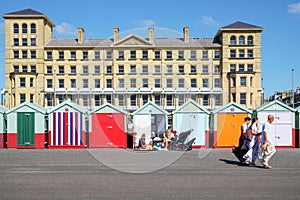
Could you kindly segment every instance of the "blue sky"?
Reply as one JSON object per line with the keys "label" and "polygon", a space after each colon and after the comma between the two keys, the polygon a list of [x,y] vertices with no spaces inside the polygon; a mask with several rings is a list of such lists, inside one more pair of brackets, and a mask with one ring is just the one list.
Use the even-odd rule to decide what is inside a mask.
{"label": "blue sky", "polygon": [[[262,68],[263,86],[265,90],[265,97],[274,93],[274,91],[283,91],[292,89],[292,67],[295,71],[295,88],[300,86],[300,37],[300,0],[254,0],[250,1],[232,0],[225,1],[221,0],[208,1],[200,0],[187,0],[183,1],[159,0],[144,1],[132,0],[123,1],[119,0],[111,1],[83,0],[85,1],[63,0],[45,0],[41,1],[35,0],[1,0],[0,14],[2,14],[28,8],[31,8],[47,15],[56,25],[54,32],[54,37],[59,38],[75,38],[77,33],[77,27],[83,27],[85,30],[85,38],[107,38],[112,36],[113,32],[113,27],[120,27],[120,32],[138,28],[153,27],[165,28],[177,31],[181,33],[184,26],[188,26],[190,37],[213,37],[219,28],[230,24],[237,21],[241,21],[255,25],[261,26],[265,29],[262,34]],[[0,18],[0,88],[4,87],[5,78],[4,19]]]}

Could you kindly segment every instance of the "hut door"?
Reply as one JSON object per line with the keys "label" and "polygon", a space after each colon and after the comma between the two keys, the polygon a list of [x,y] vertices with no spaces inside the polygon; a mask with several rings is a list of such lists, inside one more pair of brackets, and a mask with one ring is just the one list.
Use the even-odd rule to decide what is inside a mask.
{"label": "hut door", "polygon": [[18,145],[27,145],[29,146],[34,145],[34,128],[35,124],[34,123],[35,117],[34,113],[17,113],[17,129]]}
{"label": "hut door", "polygon": [[292,140],[293,117],[291,112],[283,112],[277,111],[279,112],[274,112],[270,111],[272,112],[260,112],[259,115],[259,119],[261,123],[265,123],[267,120],[268,115],[270,114],[274,115],[274,121],[271,125],[271,131],[270,136],[273,140],[276,146],[291,146],[293,145]]}
{"label": "hut door", "polygon": [[239,139],[241,132],[241,126],[244,122],[244,118],[248,116],[248,114],[244,114],[228,113],[225,114],[221,113],[223,114],[218,114],[217,121],[218,122],[217,129],[217,136],[216,140],[217,146],[222,147],[230,147],[234,144],[238,145]]}
{"label": "hut door", "polygon": [[179,135],[182,132],[187,131],[193,129],[193,130],[187,140],[188,141],[193,138],[196,138],[194,146],[195,145],[205,145],[205,127],[204,125],[206,121],[205,122],[204,116],[203,114],[195,113],[181,113],[177,115],[176,125],[177,123],[177,131]]}

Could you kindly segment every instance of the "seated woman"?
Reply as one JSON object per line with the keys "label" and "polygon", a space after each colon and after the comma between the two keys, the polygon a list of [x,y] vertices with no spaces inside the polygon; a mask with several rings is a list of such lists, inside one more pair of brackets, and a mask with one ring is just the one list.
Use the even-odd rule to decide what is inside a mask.
{"label": "seated woman", "polygon": [[147,146],[146,142],[145,138],[146,140],[146,136],[144,132],[139,140],[139,146],[138,146],[140,150],[152,150],[152,143],[148,144]]}
{"label": "seated woman", "polygon": [[163,139],[164,143],[164,148],[167,149],[170,142],[171,142],[172,138],[170,132],[171,131],[166,131],[165,136]]}

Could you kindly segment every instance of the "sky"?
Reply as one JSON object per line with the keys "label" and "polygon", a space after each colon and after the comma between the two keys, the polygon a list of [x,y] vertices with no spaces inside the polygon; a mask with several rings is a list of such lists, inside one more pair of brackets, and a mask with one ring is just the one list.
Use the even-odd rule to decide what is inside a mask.
{"label": "sky", "polygon": [[[232,0],[216,0],[212,1],[204,0],[186,0],[182,1],[166,0],[153,0],[149,1],[133,0],[118,0],[110,1],[88,0],[81,1],[67,0],[1,0],[0,14],[3,14],[24,9],[31,8],[47,15],[56,25],[53,36],[56,38],[77,38],[77,28],[82,26],[85,30],[85,38],[108,38],[113,36],[113,27],[118,27],[121,32],[130,33],[130,31],[140,29],[145,30],[149,27],[172,30],[181,33],[184,26],[189,26],[189,36],[197,38],[210,38],[214,37],[219,28],[235,22],[240,21],[263,27],[262,38],[262,74],[265,97],[272,95],[276,91],[284,91],[292,89],[292,69],[294,69],[294,89],[300,86],[300,14],[300,0],[254,0],[250,1]],[[4,19],[0,18],[0,88],[5,88],[5,50]]]}

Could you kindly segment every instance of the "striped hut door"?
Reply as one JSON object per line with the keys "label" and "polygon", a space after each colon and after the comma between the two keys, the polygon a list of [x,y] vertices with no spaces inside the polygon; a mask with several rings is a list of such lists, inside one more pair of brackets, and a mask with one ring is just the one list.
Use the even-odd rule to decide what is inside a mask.
{"label": "striped hut door", "polygon": [[53,122],[52,126],[51,135],[51,145],[54,146],[81,146],[82,144],[82,130],[83,118],[82,113],[74,112],[53,112],[51,118],[52,116],[52,122]]}

